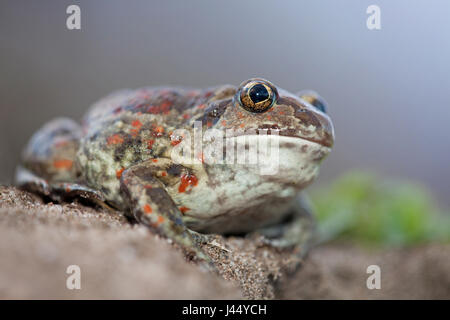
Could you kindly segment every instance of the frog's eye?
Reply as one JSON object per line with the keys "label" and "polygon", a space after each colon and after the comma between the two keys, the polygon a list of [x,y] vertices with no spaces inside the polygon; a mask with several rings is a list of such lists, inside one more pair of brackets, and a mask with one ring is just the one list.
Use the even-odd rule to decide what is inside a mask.
{"label": "frog's eye", "polygon": [[251,79],[241,84],[240,88],[237,93],[237,97],[239,102],[243,108],[251,112],[260,113],[264,112],[272,106],[276,100],[278,95],[277,91],[274,85],[267,81],[263,79]]}
{"label": "frog's eye", "polygon": [[317,109],[324,113],[326,113],[328,108],[327,104],[323,98],[320,95],[313,91],[303,91],[298,94],[301,98],[309,103]]}

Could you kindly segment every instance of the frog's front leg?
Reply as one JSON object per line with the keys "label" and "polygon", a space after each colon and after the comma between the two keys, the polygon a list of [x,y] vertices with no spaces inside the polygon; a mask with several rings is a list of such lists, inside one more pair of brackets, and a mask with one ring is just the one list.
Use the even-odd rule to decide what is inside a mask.
{"label": "frog's front leg", "polygon": [[137,221],[147,226],[154,232],[173,241],[184,249],[188,255],[192,257],[196,260],[206,262],[209,269],[214,269],[210,258],[201,250],[197,244],[202,239],[201,235],[197,235],[194,240],[193,235],[194,233],[187,229],[182,220],[182,214],[169,194],[166,190],[165,186],[160,177],[162,172],[167,173],[168,169],[173,163],[170,159],[152,159],[133,166],[123,172],[121,179],[121,190],[125,197],[130,202],[130,210]]}
{"label": "frog's front leg", "polygon": [[316,225],[312,210],[307,197],[303,194],[300,194],[295,200],[289,212],[288,220],[280,225],[267,227],[256,232],[265,236],[265,242],[275,247],[284,248],[293,248],[299,257],[303,257],[314,243],[314,233]]}

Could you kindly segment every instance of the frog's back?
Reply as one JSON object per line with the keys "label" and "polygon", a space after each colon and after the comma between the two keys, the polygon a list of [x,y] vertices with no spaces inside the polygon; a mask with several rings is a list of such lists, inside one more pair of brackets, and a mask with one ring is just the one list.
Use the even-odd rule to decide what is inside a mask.
{"label": "frog's back", "polygon": [[181,138],[171,134],[174,130],[182,128],[190,128],[195,119],[204,114],[207,102],[216,97],[220,99],[223,95],[231,95],[235,92],[235,88],[225,85],[224,90],[215,88],[202,90],[193,90],[178,88],[149,87],[136,90],[123,90],[110,95],[93,105],[86,115],[83,121],[83,133],[77,157],[76,162],[82,173],[86,184],[93,188],[103,191],[109,199],[120,199],[119,182],[122,172],[134,164],[150,159],[170,157],[171,147],[179,143]]}
{"label": "frog's back", "polygon": [[[187,90],[179,88],[169,88],[149,87],[135,90],[123,90],[115,92],[103,98],[94,104],[86,114],[83,120],[83,124],[87,133],[93,130],[94,127],[108,122],[115,121],[132,114],[143,114],[150,115],[154,118],[164,118],[164,122],[171,118],[177,118],[177,116],[193,106],[198,98],[200,92],[193,90]],[[181,120],[177,119],[178,123]]]}
{"label": "frog's back", "polygon": [[[58,118],[47,123],[33,135],[24,151],[22,158],[22,167],[38,178],[42,178],[47,183],[80,183],[103,192],[108,199],[116,199],[119,204],[121,200],[119,189],[120,174],[132,165],[148,159],[163,157],[169,155],[171,146],[176,145],[179,137],[172,136],[173,130],[192,126],[193,121],[203,114],[209,101],[231,96],[235,93],[236,87],[226,85],[201,90],[171,87],[149,87],[133,90],[128,89],[115,92],[98,101],[88,111],[83,119],[81,127],[77,122],[67,118]],[[15,178],[19,184],[28,183],[28,177],[25,181]]]}
{"label": "frog's back", "polygon": [[158,119],[167,124],[174,124],[178,126],[186,122],[190,119],[203,112],[207,102],[215,99],[218,100],[231,95],[235,93],[236,87],[226,85],[218,87],[210,88],[201,90],[176,87],[147,87],[134,90],[129,89],[117,91],[103,98],[93,105],[87,113],[83,120],[83,124],[88,130],[92,130],[95,125],[124,117],[131,114],[146,115],[148,120],[151,118]]}

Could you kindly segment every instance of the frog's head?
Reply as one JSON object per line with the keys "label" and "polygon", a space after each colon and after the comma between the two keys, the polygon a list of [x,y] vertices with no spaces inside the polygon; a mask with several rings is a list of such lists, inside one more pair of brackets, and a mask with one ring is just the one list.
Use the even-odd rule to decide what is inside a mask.
{"label": "frog's head", "polygon": [[252,146],[257,145],[263,141],[277,141],[278,154],[271,156],[266,152],[257,150],[258,157],[264,158],[265,163],[272,162],[278,169],[270,179],[277,179],[287,184],[304,185],[310,183],[317,175],[319,166],[324,157],[330,152],[334,142],[334,129],[330,118],[326,113],[326,103],[319,95],[311,91],[304,91],[295,95],[279,88],[266,80],[258,78],[253,78],[244,82],[237,88],[227,87],[219,88],[213,96],[203,117],[204,124],[208,127],[222,130],[226,130],[227,143],[233,141],[244,146],[244,150],[252,150]]}

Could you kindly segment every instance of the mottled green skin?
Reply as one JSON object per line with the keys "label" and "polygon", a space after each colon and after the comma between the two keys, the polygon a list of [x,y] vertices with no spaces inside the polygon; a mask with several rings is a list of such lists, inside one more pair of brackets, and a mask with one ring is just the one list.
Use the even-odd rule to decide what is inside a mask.
{"label": "mottled green skin", "polygon": [[[321,98],[311,92],[301,98],[278,88],[275,104],[265,113],[253,113],[243,109],[237,98],[239,88],[227,85],[205,90],[190,90],[175,88],[150,88],[120,91],[101,100],[90,109],[81,126],[66,118],[52,121],[35,134],[24,152],[23,167],[16,176],[19,183],[56,199],[63,199],[69,194],[86,197],[122,210],[156,232],[171,239],[198,257],[206,259],[196,246],[194,240],[203,241],[203,237],[191,230],[207,233],[247,233],[257,230],[270,236],[273,244],[302,246],[310,236],[311,220],[303,202],[296,202],[298,193],[315,179],[320,163],[330,150],[335,139],[330,118],[312,105]],[[265,176],[247,165],[229,164],[210,164],[199,161],[193,164],[176,164],[171,157],[172,150],[187,142],[175,134],[175,130],[184,129],[193,136],[193,125],[196,120],[202,121],[202,129],[241,129],[240,133],[226,141],[231,141],[247,135],[253,144],[263,138],[255,133],[257,129],[274,130],[280,135],[280,168],[278,174]],[[193,157],[202,160],[202,153]],[[290,217],[289,223],[281,223]],[[213,142],[204,142],[204,147]]]}

